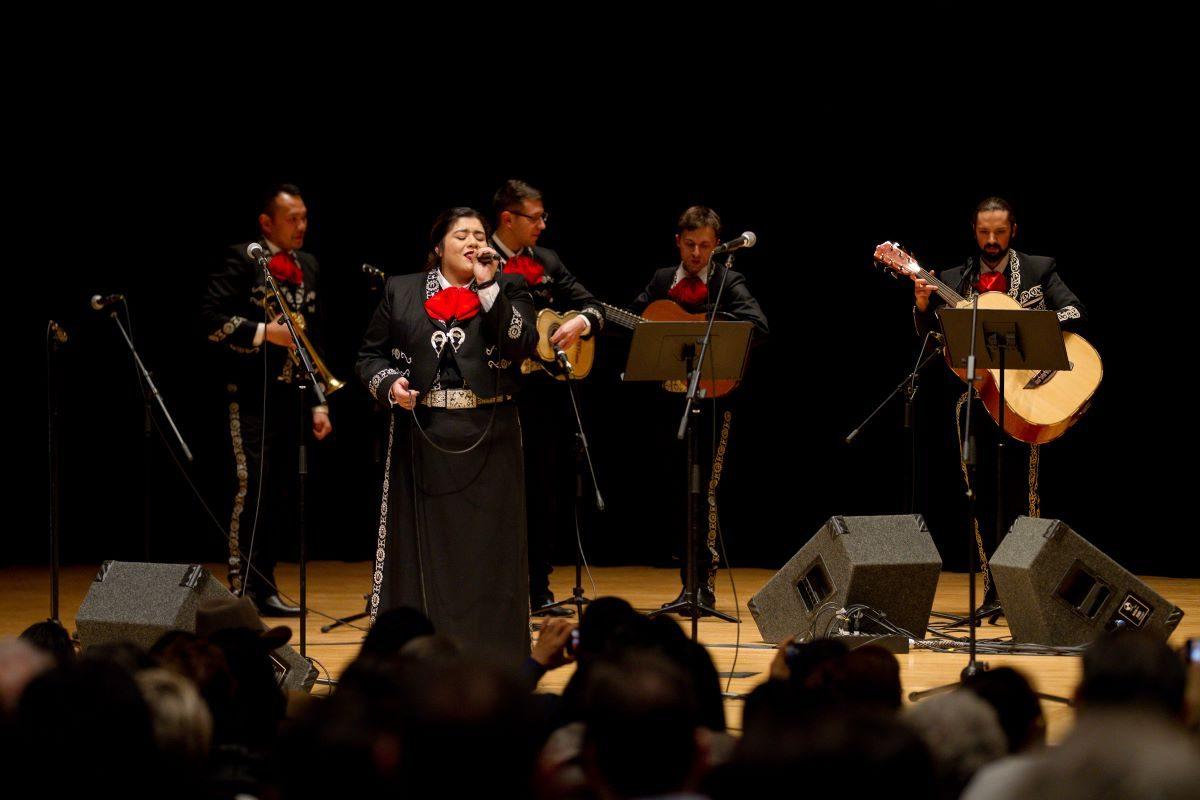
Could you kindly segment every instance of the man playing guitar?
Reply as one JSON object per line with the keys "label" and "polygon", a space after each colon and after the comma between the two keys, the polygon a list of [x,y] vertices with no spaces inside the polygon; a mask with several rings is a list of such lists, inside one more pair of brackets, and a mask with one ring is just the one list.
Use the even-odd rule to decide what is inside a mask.
{"label": "man playing guitar", "polygon": [[[572,455],[574,423],[569,419],[569,402],[564,388],[544,374],[529,374],[518,399],[524,442],[528,524],[530,601],[533,615],[570,616],[573,612],[564,606],[541,610],[555,601],[549,585],[552,541],[574,541],[570,499],[574,490]],[[536,310],[579,311],[578,315],[563,323],[551,337],[551,343],[567,351],[581,338],[592,338],[604,324],[604,308],[566,267],[555,251],[536,244],[548,221],[541,192],[522,181],[509,179],[494,195],[495,232],[491,243],[505,260],[504,273],[523,275],[529,285]]]}
{"label": "man playing guitar", "polygon": [[[751,293],[744,276],[733,270],[727,270],[719,308],[714,309],[712,301],[725,268],[711,261],[711,254],[720,242],[721,220],[713,209],[697,205],[687,209],[678,220],[675,241],[680,257],[679,265],[657,270],[649,283],[633,303],[634,312],[641,313],[654,301],[671,300],[688,312],[709,315],[716,313],[718,318],[751,322],[755,328],[755,343],[763,341],[768,331],[767,319],[758,302]],[[710,524],[707,536],[698,537],[695,552],[699,590],[697,600],[703,606],[715,609],[715,580],[719,559],[715,539],[716,527]],[[680,542],[681,582],[686,586],[686,561],[682,538]],[[712,478],[719,478],[720,463],[714,459],[714,475],[706,482],[710,487],[710,501],[715,490]],[[684,598],[685,589],[681,589],[679,597],[662,605],[666,607],[678,603]],[[724,445],[717,449],[723,453]]]}
{"label": "man playing guitar", "polygon": [[[1087,319],[1084,307],[1058,274],[1055,259],[1018,252],[1009,246],[1018,229],[1010,204],[1002,198],[990,197],[977,206],[972,222],[978,252],[963,265],[944,271],[938,280],[965,299],[988,291],[1005,293],[1023,308],[1056,311],[1063,330],[1078,333]],[[1021,513],[1038,516],[1038,496],[1037,491],[1039,446],[1010,439],[1005,444],[1005,497],[1001,499],[1006,527]],[[995,617],[1000,611],[996,591],[986,567],[987,554],[994,551],[1005,531],[995,531],[995,506],[986,507],[996,501],[987,490],[978,493],[981,503],[977,510],[977,542],[980,552],[980,563],[984,565],[985,595],[978,614]],[[914,285],[914,319],[918,333],[923,336],[939,327],[933,311],[945,302],[937,293],[937,287],[910,271]],[[973,426],[979,437],[976,460],[979,470],[976,481],[981,488],[989,486],[995,478],[988,472],[994,468],[996,437],[1002,435],[996,427],[987,425]],[[969,391],[958,400],[956,415],[960,416]],[[1028,506],[1026,511],[1026,484],[1028,488]],[[1023,474],[1028,461],[1028,474]]]}

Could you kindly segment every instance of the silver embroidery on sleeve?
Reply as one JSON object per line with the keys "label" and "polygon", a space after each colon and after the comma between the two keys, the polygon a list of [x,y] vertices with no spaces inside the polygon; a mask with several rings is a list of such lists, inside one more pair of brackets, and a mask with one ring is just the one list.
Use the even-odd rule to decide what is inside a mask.
{"label": "silver embroidery on sleeve", "polygon": [[523,327],[523,319],[517,310],[514,307],[512,320],[508,332],[509,339],[516,339],[520,337]]}
{"label": "silver embroidery on sleeve", "polygon": [[1071,319],[1077,319],[1081,318],[1081,314],[1075,306],[1067,306],[1057,311],[1057,316],[1061,323]]}
{"label": "silver embroidery on sleeve", "polygon": [[368,389],[373,396],[377,395],[379,387],[384,380],[393,375],[397,376],[401,375],[400,371],[390,367],[382,370],[375,374],[368,382]]}
{"label": "silver embroidery on sleeve", "polygon": [[604,315],[599,308],[592,306],[587,306],[582,309],[580,313],[586,313],[594,316],[598,323],[595,327],[598,329],[603,329],[605,323],[605,319]]}
{"label": "silver embroidery on sleeve", "polygon": [[220,328],[214,331],[208,336],[209,340],[215,343],[219,343],[230,335],[232,335],[241,324],[246,321],[245,318],[238,316],[232,316]]}

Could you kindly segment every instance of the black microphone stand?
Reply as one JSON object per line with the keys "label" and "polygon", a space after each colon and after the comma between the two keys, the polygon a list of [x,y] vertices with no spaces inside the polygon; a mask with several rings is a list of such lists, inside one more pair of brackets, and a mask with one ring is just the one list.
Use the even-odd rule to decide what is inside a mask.
{"label": "black microphone stand", "polygon": [[[305,394],[311,387],[317,401],[316,405],[323,405],[327,402],[323,388],[317,376],[312,360],[296,330],[289,314],[283,312],[281,316],[290,334],[303,371],[296,385],[299,408],[299,428],[297,468],[298,488],[297,508],[298,516],[297,522],[300,552],[299,575],[300,612],[299,623],[299,652],[302,658],[306,658],[307,603],[306,487],[308,470],[307,439],[311,426],[311,420],[306,425],[306,414],[307,406]],[[269,268],[269,261],[260,249],[256,260],[263,273],[268,289],[278,298],[284,297]]]}
{"label": "black microphone stand", "polygon": [[[129,333],[114,310],[109,312],[110,318],[114,321],[132,356],[141,379],[140,387],[143,393],[144,411],[144,477],[146,484],[144,488],[144,525],[143,554],[144,560],[149,561],[150,555],[150,518],[151,434],[153,422],[152,400],[156,401],[174,436],[185,458],[190,462],[194,461],[193,455],[182,436],[165,404],[161,394],[140,357]],[[126,303],[123,297],[121,302]]]}
{"label": "black microphone stand", "polygon": [[713,327],[728,273],[732,266],[734,255],[729,251],[723,268],[706,329],[697,355],[694,344],[684,348],[689,380],[684,411],[677,431],[677,440],[686,441],[688,482],[686,549],[686,575],[684,599],[652,612],[652,617],[667,613],[680,612],[691,619],[691,640],[698,641],[698,620],[700,616],[713,616],[728,622],[739,623],[739,619],[699,603],[695,557],[695,553],[700,516],[701,490],[700,468],[697,459],[697,440],[696,423],[692,415],[699,416],[700,408],[695,404],[702,367],[709,347]]}
{"label": "black microphone stand", "polygon": [[910,701],[917,701],[925,697],[946,692],[958,687],[966,680],[988,669],[988,664],[976,660],[977,632],[978,621],[975,614],[976,592],[975,580],[978,556],[975,538],[975,526],[977,498],[974,490],[975,482],[975,462],[974,441],[971,435],[971,409],[976,379],[975,353],[979,295],[976,291],[972,298],[971,339],[970,349],[967,357],[966,380],[968,387],[968,397],[964,428],[960,445],[961,455],[968,472],[968,485],[966,491],[969,515],[967,524],[969,549],[968,568],[968,620],[969,624],[968,643],[968,662],[961,672],[959,682],[908,694]]}
{"label": "black microphone stand", "polygon": [[544,610],[567,605],[576,605],[577,615],[582,616],[583,606],[591,602],[586,596],[582,583],[583,553],[580,518],[583,501],[584,469],[585,465],[594,491],[594,499],[597,511],[604,512],[606,507],[600,491],[580,411],[574,384],[573,370],[563,351],[558,351],[560,366],[565,374],[568,393],[571,401],[576,426],[575,439],[575,476],[574,519],[576,534],[575,571],[575,584],[572,589],[572,596],[544,606],[540,610]]}
{"label": "black microphone stand", "polygon": [[59,392],[61,383],[54,356],[66,340],[65,334],[52,319],[47,327],[47,395],[48,417],[48,455],[50,499],[49,506],[49,534],[51,577],[50,620],[59,624],[60,570],[60,501],[59,490],[60,468]]}
{"label": "black microphone stand", "polygon": [[914,511],[913,497],[915,493],[915,469],[911,466],[915,461],[914,402],[917,393],[919,373],[925,366],[943,353],[944,345],[939,341],[926,356],[926,351],[930,338],[941,338],[934,332],[929,332],[922,342],[922,346],[913,369],[879,405],[849,434],[844,439],[845,444],[850,445],[863,429],[902,391],[905,395],[905,406],[904,427],[909,433],[910,464],[909,475],[910,481],[909,504],[909,513]]}

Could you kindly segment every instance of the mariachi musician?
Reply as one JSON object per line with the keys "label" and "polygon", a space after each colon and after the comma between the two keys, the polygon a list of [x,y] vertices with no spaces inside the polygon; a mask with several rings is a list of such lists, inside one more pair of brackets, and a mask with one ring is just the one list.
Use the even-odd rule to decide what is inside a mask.
{"label": "mariachi musician", "polygon": [[[681,259],[678,265],[657,270],[649,283],[633,303],[633,310],[640,314],[652,301],[672,300],[685,311],[710,316],[715,313],[718,319],[751,322],[754,326],[754,341],[761,344],[768,332],[767,319],[758,302],[751,293],[744,275],[714,262],[711,257],[720,240],[721,219],[713,209],[697,205],[687,209],[678,219],[675,241]],[[715,609],[715,579],[719,561],[716,545],[716,527],[710,524],[707,536],[697,537],[695,548],[698,582],[698,603]],[[683,600],[686,590],[686,560],[680,538],[679,556],[681,563],[680,575],[683,586],[678,597],[662,606],[676,605]],[[714,307],[717,291],[724,272],[724,281],[719,307]],[[715,486],[710,478],[710,499],[715,503]],[[719,478],[719,462],[715,461],[713,477]]]}
{"label": "mariachi musician", "polygon": [[[518,401],[525,451],[530,597],[531,612],[540,616],[571,616],[574,611],[564,606],[548,608],[555,601],[549,584],[554,542],[575,541],[570,504],[562,501],[573,496],[573,422],[570,418],[570,404],[564,388],[540,369],[527,375]],[[494,194],[495,231],[491,243],[505,260],[504,273],[521,275],[527,282],[537,312],[549,308],[559,312],[578,311],[578,315],[561,325],[550,338],[552,343],[566,351],[582,338],[592,338],[604,325],[604,309],[567,268],[554,250],[536,245],[548,221],[541,192],[520,180],[509,179]]]}

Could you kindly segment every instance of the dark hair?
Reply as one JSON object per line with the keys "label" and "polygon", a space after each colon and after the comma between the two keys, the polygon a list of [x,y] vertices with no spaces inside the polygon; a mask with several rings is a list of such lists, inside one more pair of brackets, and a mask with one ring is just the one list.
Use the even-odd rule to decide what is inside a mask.
{"label": "dark hair", "polygon": [[1045,736],[1045,719],[1037,696],[1024,675],[1010,667],[1000,667],[995,669],[982,671],[963,679],[964,686],[993,706],[1006,737],[1010,754],[1019,753],[1044,742]]}
{"label": "dark hair", "polygon": [[[614,792],[623,798],[667,794],[682,790],[696,758],[695,731],[700,722],[688,675],[676,665],[653,653],[637,653],[621,659],[596,665],[588,692],[585,719],[585,758]],[[647,753],[655,753],[653,760],[646,757]]]}
{"label": "dark hair", "polygon": [[497,190],[493,197],[493,210],[496,224],[499,224],[500,216],[504,211],[511,211],[520,206],[522,202],[526,200],[532,201],[543,200],[543,195],[539,190],[524,182],[516,179],[509,179]]}
{"label": "dark hair", "polygon": [[478,211],[470,207],[463,206],[450,208],[440,213],[434,222],[430,232],[429,251],[425,267],[426,271],[440,264],[441,256],[436,253],[435,249],[448,233],[451,226],[457,219],[466,218],[474,218],[480,220],[487,237],[491,238],[491,228],[486,218]]}
{"label": "dark hair", "polygon": [[1011,205],[1005,200],[997,196],[991,196],[979,203],[975,210],[972,220],[972,226],[978,221],[978,217],[980,213],[994,211],[1002,211],[1007,213],[1009,224],[1015,224],[1015,217]]}
{"label": "dark hair", "polygon": [[57,664],[61,667],[74,661],[76,657],[75,647],[68,631],[57,620],[47,620],[30,625],[20,634],[19,638],[27,641],[39,649],[53,656]]}
{"label": "dark hair", "polygon": [[1144,708],[1172,716],[1178,715],[1183,708],[1186,683],[1186,671],[1180,658],[1166,643],[1146,632],[1134,629],[1117,630],[1103,635],[1094,641],[1083,656],[1083,676],[1077,692],[1081,706],[1089,708],[1105,707]]}
{"label": "dark hair", "polygon": [[[122,775],[121,796],[125,798],[156,797],[152,789],[162,787],[154,743],[152,715],[130,671],[115,662],[83,658],[73,664],[44,672],[30,682],[20,697],[13,733],[15,747],[4,754],[31,776],[43,776],[38,780],[57,796],[83,796],[89,787],[95,788],[97,775]],[[66,753],[72,768],[63,770],[60,760]]]}
{"label": "dark hair", "polygon": [[677,233],[681,234],[688,231],[692,231],[707,227],[711,227],[719,238],[722,227],[721,219],[716,212],[705,206],[696,205],[690,207],[682,213],[677,222]]}
{"label": "dark hair", "polygon": [[269,188],[262,196],[260,205],[261,213],[265,214],[269,217],[273,217],[275,211],[276,201],[279,194],[284,193],[299,197],[301,196],[301,191],[296,185],[289,183],[278,183]]}

